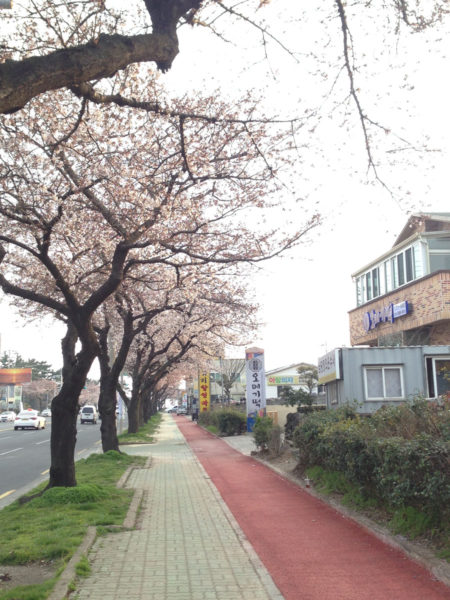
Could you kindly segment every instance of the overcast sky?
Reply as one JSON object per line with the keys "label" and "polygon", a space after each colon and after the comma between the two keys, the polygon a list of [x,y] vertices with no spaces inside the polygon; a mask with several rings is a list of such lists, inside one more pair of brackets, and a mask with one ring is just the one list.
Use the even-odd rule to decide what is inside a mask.
{"label": "overcast sky", "polygon": [[[335,347],[349,344],[348,311],[356,306],[351,274],[389,249],[406,222],[410,212],[450,212],[448,176],[450,132],[448,62],[443,45],[438,39],[441,32],[433,32],[425,36],[406,34],[390,46],[386,42],[383,60],[376,31],[372,37],[356,27],[355,43],[361,55],[359,77],[364,105],[371,117],[399,135],[418,149],[423,143],[428,151],[412,153],[389,133],[374,139],[374,150],[380,165],[378,174],[391,190],[374,181],[373,173],[367,173],[367,160],[362,133],[355,114],[345,117],[352,105],[340,111],[329,101],[328,114],[305,139],[307,146],[302,157],[303,171],[297,186],[299,196],[306,198],[307,205],[317,207],[323,218],[323,224],[312,233],[308,241],[282,258],[267,263],[256,275],[252,284],[261,307],[261,321],[265,323],[253,343],[265,349],[267,370],[302,361],[316,363],[319,356]],[[346,80],[343,73],[335,84],[335,71],[326,72],[325,63],[330,59],[324,51],[317,62],[318,50],[325,47],[322,36],[329,41],[334,30],[337,36],[326,47],[331,56],[335,55],[337,67],[342,64],[336,52],[340,41],[338,23],[328,20],[326,28],[301,30],[292,12],[291,27],[286,34],[286,40],[302,39],[301,53],[314,46],[315,58],[304,53],[297,63],[273,45],[268,60],[261,60],[256,38],[245,38],[245,28],[233,32],[245,46],[228,44],[203,32],[186,30],[181,39],[181,52],[169,74],[161,78],[176,93],[219,88],[233,101],[241,89],[252,88],[261,93],[266,107],[290,117],[301,107],[317,107],[322,94],[333,89],[336,101],[345,95]],[[48,322],[37,326],[17,321],[3,299],[0,303],[1,351],[10,350],[60,366],[60,341],[63,329]],[[281,6],[280,13],[287,15],[298,3],[279,0],[271,5]],[[371,68],[363,69],[364,59]],[[302,211],[299,207],[298,218],[301,223]]]}

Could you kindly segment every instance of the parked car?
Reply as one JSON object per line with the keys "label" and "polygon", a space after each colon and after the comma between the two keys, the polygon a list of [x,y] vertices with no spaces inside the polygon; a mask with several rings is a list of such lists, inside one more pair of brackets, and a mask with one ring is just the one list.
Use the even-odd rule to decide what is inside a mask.
{"label": "parked car", "polygon": [[27,409],[22,411],[15,417],[14,426],[15,430],[21,429],[25,429],[29,428],[38,430],[39,429],[44,429],[46,424],[46,419],[36,410],[31,409]]}
{"label": "parked car", "polygon": [[177,411],[177,407],[170,407],[168,408],[167,408],[165,412],[168,413],[176,413]]}
{"label": "parked car", "polygon": [[88,423],[97,424],[98,415],[96,407],[92,405],[85,405],[81,408],[80,415],[80,420],[81,424]]}
{"label": "parked car", "polygon": [[14,411],[6,411],[0,414],[0,422],[11,422],[15,420],[16,414]]}
{"label": "parked car", "polygon": [[51,417],[51,409],[47,408],[45,409],[41,412],[41,414],[42,416],[47,417]]}
{"label": "parked car", "polygon": [[176,414],[179,415],[187,415],[187,411],[186,407],[178,407],[176,411]]}

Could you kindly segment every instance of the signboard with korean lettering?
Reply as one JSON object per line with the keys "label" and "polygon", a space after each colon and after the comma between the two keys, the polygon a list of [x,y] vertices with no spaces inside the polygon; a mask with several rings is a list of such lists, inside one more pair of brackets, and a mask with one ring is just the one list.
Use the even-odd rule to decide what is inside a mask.
{"label": "signboard with korean lettering", "polygon": [[264,413],[266,405],[265,382],[264,350],[257,348],[251,348],[246,351],[246,393],[247,417],[255,417]]}
{"label": "signboard with korean lettering", "polygon": [[210,409],[210,377],[208,372],[204,372],[199,374],[199,394],[200,408],[200,412],[209,411]]}
{"label": "signboard with korean lettering", "polygon": [[318,384],[323,384],[340,379],[341,379],[341,353],[340,349],[334,349],[318,359]]}

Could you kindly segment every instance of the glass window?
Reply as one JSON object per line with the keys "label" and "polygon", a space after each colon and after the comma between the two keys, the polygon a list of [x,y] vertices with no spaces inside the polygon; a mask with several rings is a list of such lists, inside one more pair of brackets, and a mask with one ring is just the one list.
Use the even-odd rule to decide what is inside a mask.
{"label": "glass window", "polygon": [[444,395],[450,392],[450,359],[435,360],[436,387],[437,391],[437,396]]}
{"label": "glass window", "polygon": [[369,369],[366,371],[367,387],[367,398],[382,398],[384,394],[383,393],[383,381],[382,368],[378,369]]}
{"label": "glass window", "polygon": [[330,405],[333,405],[338,404],[338,391],[337,382],[331,382],[326,385],[327,393],[328,400]]}
{"label": "glass window", "polygon": [[366,276],[366,286],[367,300],[370,300],[372,297],[372,290],[371,277],[371,273],[367,273]]}
{"label": "glass window", "polygon": [[414,270],[413,263],[413,257],[412,248],[410,248],[405,251],[406,274],[406,281],[408,282],[413,280],[413,274]]}
{"label": "glass window", "polygon": [[403,389],[401,367],[392,367],[384,366],[382,367],[369,367],[365,368],[366,395],[368,400],[382,399],[396,399],[403,398]]}
{"label": "glass window", "polygon": [[450,269],[450,253],[446,254],[447,253],[430,253],[430,271],[435,272],[439,270],[445,270]]}
{"label": "glass window", "polygon": [[380,269],[376,268],[372,270],[372,286],[373,296],[374,298],[380,295],[379,286],[379,270]]}
{"label": "glass window", "polygon": [[389,261],[385,261],[384,265],[385,269],[385,286],[386,292],[392,291],[393,287],[392,280],[391,265],[391,261],[387,260]]}
{"label": "glass window", "polygon": [[405,282],[404,261],[404,257],[402,252],[401,254],[397,255],[398,280],[398,285],[400,286],[404,284]]}
{"label": "glass window", "polygon": [[385,396],[389,398],[397,398],[402,396],[402,391],[400,369],[398,368],[384,368],[385,390]]}
{"label": "glass window", "polygon": [[392,289],[394,289],[399,286],[398,281],[398,272],[397,261],[395,257],[390,260],[391,264],[391,268],[392,278],[391,280],[392,284]]}
{"label": "glass window", "polygon": [[362,284],[361,277],[358,277],[356,281],[356,294],[357,306],[359,306],[363,303],[362,294]]}

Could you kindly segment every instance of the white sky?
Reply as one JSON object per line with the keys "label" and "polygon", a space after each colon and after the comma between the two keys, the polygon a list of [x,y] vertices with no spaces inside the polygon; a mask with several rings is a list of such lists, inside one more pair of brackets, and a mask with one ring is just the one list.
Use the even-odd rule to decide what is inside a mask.
{"label": "white sky", "polygon": [[[364,45],[367,63],[375,67],[364,81],[365,68],[358,73],[363,103],[371,117],[399,133],[414,144],[420,144],[428,137],[427,148],[435,151],[412,157],[404,153],[383,152],[394,147],[391,135],[373,146],[377,156],[383,163],[378,172],[396,193],[394,198],[379,184],[374,184],[366,175],[367,163],[361,129],[352,116],[348,120],[349,126],[338,126],[341,120],[337,112],[322,121],[315,134],[309,138],[304,158],[304,176],[298,182],[299,194],[307,196],[309,204],[316,204],[323,217],[323,223],[311,236],[309,244],[293,250],[286,257],[268,262],[254,279],[256,297],[261,306],[261,319],[265,324],[252,344],[265,348],[267,370],[302,361],[316,363],[319,356],[337,346],[349,344],[348,311],[356,306],[351,274],[389,249],[406,222],[410,211],[450,212],[448,181],[450,131],[448,61],[439,34],[433,32],[424,37],[407,34],[391,45],[384,45],[387,58],[381,59],[380,38],[367,36],[357,28],[355,41],[362,54]],[[299,65],[275,47],[269,54],[269,62],[259,59],[244,32],[237,28],[240,46],[234,47],[199,31],[186,31],[181,40],[181,52],[172,69],[162,80],[179,93],[213,89],[218,86],[233,99],[241,88],[254,87],[262,92],[266,106],[290,115],[301,107],[316,106],[321,93],[332,84],[313,72],[318,60],[302,56]],[[10,350],[60,366],[60,340],[64,329],[48,322],[39,326],[26,324],[16,318],[0,297],[1,351]],[[311,29],[299,32],[304,51],[316,42],[315,54],[325,47],[321,37],[324,31]],[[388,67],[391,62],[399,67],[405,61],[410,78],[404,82],[403,72]],[[281,15],[298,4],[285,0],[278,0]],[[335,95],[343,94],[347,81],[343,74],[335,88]],[[288,32],[285,39],[295,40],[296,24]],[[335,31],[339,24],[330,20],[327,33]],[[276,81],[268,72],[268,66],[277,71]],[[248,46],[242,53],[242,39]],[[326,60],[325,49],[320,57]]]}

